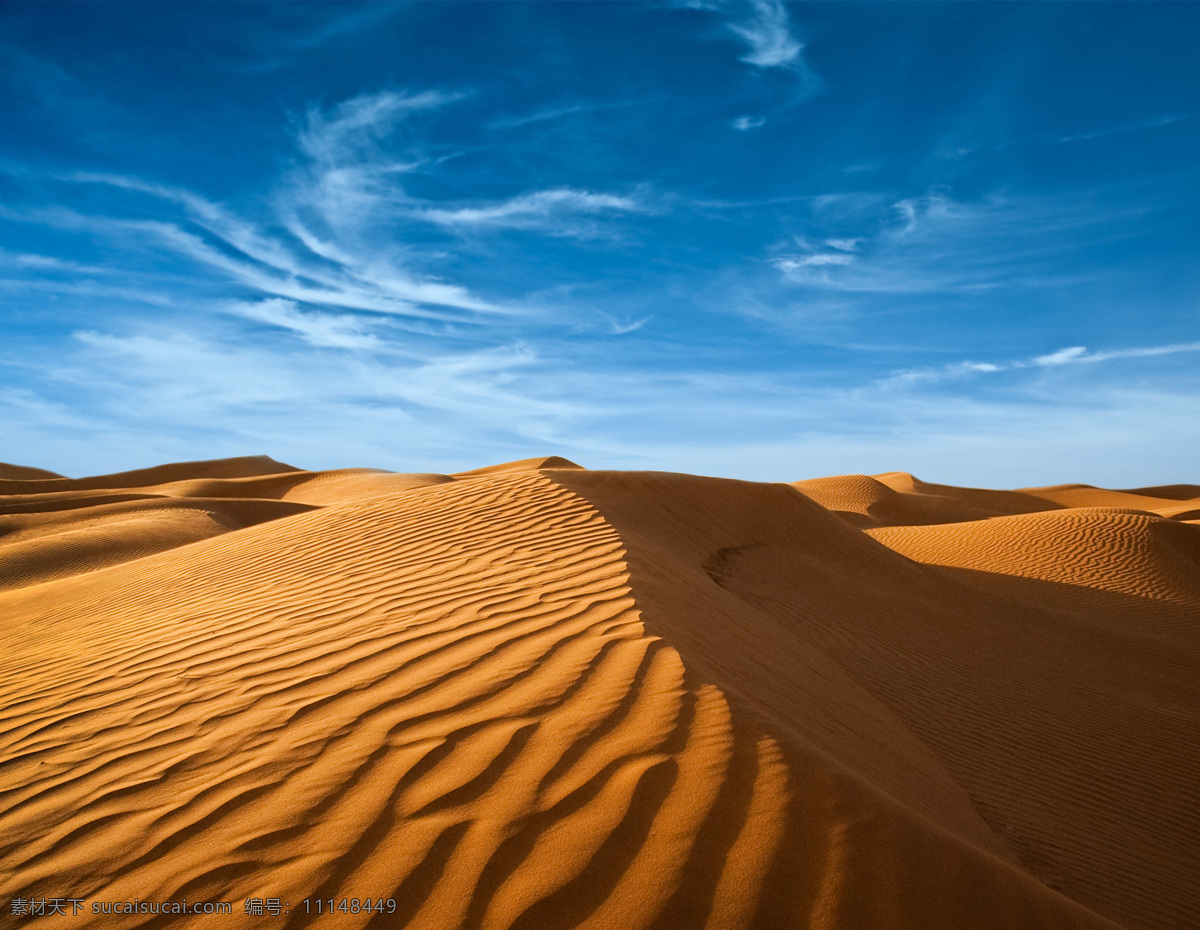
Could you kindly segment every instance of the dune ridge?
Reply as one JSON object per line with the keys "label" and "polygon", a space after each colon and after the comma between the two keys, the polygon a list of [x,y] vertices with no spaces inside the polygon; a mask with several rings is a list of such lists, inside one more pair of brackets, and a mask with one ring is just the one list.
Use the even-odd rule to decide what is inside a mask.
{"label": "dune ridge", "polygon": [[[277,897],[291,904],[278,926],[478,928],[1005,927],[1198,927],[1196,726],[1200,717],[1200,529],[1176,517],[1199,503],[1187,485],[1113,493],[1076,486],[997,492],[925,484],[901,473],[771,485],[655,473],[593,472],[553,456],[445,475],[403,475],[358,468],[316,474],[257,456],[82,479],[6,477],[0,489],[0,896],[66,895],[93,900],[231,900],[224,926],[264,926],[241,909],[246,897]],[[302,901],[353,896],[395,899],[394,914],[312,914]],[[214,918],[77,917],[84,926],[201,926]]]}

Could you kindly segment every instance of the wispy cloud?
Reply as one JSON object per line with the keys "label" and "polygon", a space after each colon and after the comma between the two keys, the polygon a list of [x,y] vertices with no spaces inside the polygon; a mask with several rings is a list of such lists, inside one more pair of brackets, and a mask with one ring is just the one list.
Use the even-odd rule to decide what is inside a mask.
{"label": "wispy cloud", "polygon": [[147,234],[181,254],[230,275],[243,284],[267,294],[315,304],[434,319],[453,318],[430,307],[478,313],[498,313],[501,309],[475,296],[461,286],[412,275],[395,267],[387,257],[364,255],[360,242],[349,248],[320,243],[316,235],[309,232],[290,210],[279,221],[280,225],[301,238],[302,244],[326,261],[319,264],[305,261],[287,242],[220,206],[188,191],[122,176],[78,172],[64,177],[73,182],[102,184],[146,194],[183,207],[186,220],[212,236],[211,241],[175,223],[85,216],[59,210],[49,216],[100,232],[106,229]]}
{"label": "wispy cloud", "polygon": [[536,123],[555,120],[596,108],[583,104],[575,104],[565,106],[548,108],[518,117],[504,117],[493,120],[490,126],[495,129],[512,129]]}
{"label": "wispy cloud", "polygon": [[[566,326],[583,315],[595,320],[592,337],[622,336],[643,328],[650,316],[607,316],[596,307],[529,311],[486,298],[434,269],[459,266],[447,234],[502,248],[504,231],[518,229],[554,236],[588,236],[617,219],[661,210],[643,186],[622,194],[566,185],[488,200],[427,199],[405,189],[412,174],[435,167],[427,128],[414,122],[461,98],[456,92],[387,90],[308,110],[291,124],[295,158],[266,196],[232,206],[187,187],[129,173],[62,171],[28,175],[45,190],[67,184],[66,206],[3,206],[0,217],[103,244],[111,268],[129,278],[129,286],[108,289],[107,316],[87,315],[47,380],[58,390],[87,383],[96,423],[147,435],[185,419],[195,431],[263,433],[259,415],[277,409],[288,422],[317,422],[322,436],[345,436],[348,449],[366,433],[389,432],[383,424],[421,422],[412,439],[428,447],[464,447],[485,437],[553,443],[557,431],[581,407],[534,373],[558,366],[526,338],[540,334],[555,313]],[[31,277],[11,284],[58,294],[97,292],[97,283],[78,280],[87,264],[25,250],[0,253],[0,267]],[[146,423],[135,426],[120,412],[137,396]],[[137,289],[138,283],[162,284],[165,297]],[[145,313],[147,303],[164,308],[152,315]],[[135,313],[117,299],[141,304]],[[21,430],[38,430],[27,417]]]}
{"label": "wispy cloud", "polygon": [[285,267],[242,260],[174,224],[152,221],[109,221],[114,228],[149,233],[178,253],[225,273],[238,282],[259,292],[306,303],[424,319],[472,321],[472,317],[449,313],[439,308],[490,313],[500,312],[498,308],[474,298],[464,288],[434,281],[417,281],[383,267],[374,274],[356,269],[340,269],[332,275],[320,270],[310,270],[298,276]]}
{"label": "wispy cloud", "polygon": [[1065,143],[1090,140],[1115,135],[1141,131],[1179,122],[1188,118],[1186,115],[1167,115],[1158,117],[1087,132],[1068,134],[1057,137],[1056,142]]}
{"label": "wispy cloud", "polygon": [[787,11],[781,0],[752,0],[748,16],[728,24],[728,29],[741,39],[750,49],[740,60],[760,68],[796,68],[799,64],[803,45],[792,35],[790,22]]}
{"label": "wispy cloud", "polygon": [[[337,264],[366,283],[393,288],[418,301],[433,294],[430,281],[416,289],[404,285],[405,275],[377,248],[379,240],[389,240],[397,220],[430,223],[448,230],[475,235],[487,230],[524,229],[561,237],[589,238],[604,234],[598,223],[603,216],[647,212],[649,208],[641,195],[617,194],[565,187],[531,191],[498,200],[461,202],[433,201],[416,196],[403,187],[407,174],[434,168],[439,160],[428,156],[423,139],[400,140],[400,144],[382,144],[416,112],[437,110],[463,98],[464,94],[441,91],[410,93],[387,91],[353,98],[326,110],[311,108],[297,136],[297,146],[307,160],[279,195],[282,225],[314,255]],[[445,303],[465,309],[496,310],[474,296],[440,285]],[[569,106],[560,112],[538,114],[548,120],[575,109]]]}
{"label": "wispy cloud", "polygon": [[1040,366],[1055,366],[1075,363],[1087,356],[1087,348],[1080,346],[1062,348],[1055,352],[1033,358],[1029,363]]}
{"label": "wispy cloud", "polygon": [[345,314],[332,314],[301,310],[297,302],[281,299],[270,299],[257,302],[228,302],[221,309],[243,318],[282,328],[298,335],[311,346],[354,350],[379,349],[381,342],[377,336],[367,331],[367,325],[361,318]]}
{"label": "wispy cloud", "polygon": [[609,325],[609,333],[613,335],[623,335],[631,333],[640,329],[650,322],[653,317],[649,316],[635,320],[623,321],[606,314],[604,316]]}
{"label": "wispy cloud", "polygon": [[823,195],[810,201],[810,228],[772,246],[768,259],[790,286],[844,294],[903,294],[966,293],[1016,287],[1041,287],[1076,283],[1079,277],[1062,274],[1060,258],[1070,250],[1117,235],[1138,236],[1138,225],[1117,222],[1147,214],[1150,204],[1101,210],[1091,203],[1084,209],[1069,197],[1054,200],[995,196],[974,202],[958,201],[935,189],[921,197],[890,198]]}
{"label": "wispy cloud", "polygon": [[921,384],[929,384],[962,378],[976,374],[989,374],[1006,370],[1012,366],[983,362],[977,362],[968,360],[937,367],[899,370],[884,378],[876,380],[874,384],[879,387],[896,388],[909,387]]}
{"label": "wispy cloud", "polygon": [[411,209],[411,199],[401,183],[404,176],[425,166],[429,159],[420,134],[406,124],[421,114],[430,114],[463,98],[465,93],[433,89],[416,92],[389,90],[361,94],[328,107],[310,106],[303,118],[295,122],[293,135],[298,152],[298,163],[275,196],[284,225],[315,255],[349,266],[366,251],[375,249],[378,228],[387,224],[399,209]]}
{"label": "wispy cloud", "polygon": [[226,245],[250,259],[293,276],[304,275],[304,270],[296,257],[285,246],[258,231],[254,225],[232,214],[221,206],[182,188],[159,184],[128,176],[99,173],[77,172],[63,176],[62,180],[86,184],[100,184],[149,195],[183,207],[189,220],[215,236]]}
{"label": "wispy cloud", "polygon": [[[184,419],[196,430],[268,443],[283,455],[319,457],[333,464],[347,453],[340,448],[332,456],[311,445],[313,433],[338,447],[365,450],[369,460],[380,461],[381,452],[371,439],[403,428],[404,447],[458,451],[458,468],[467,467],[478,443],[527,436],[550,442],[558,426],[579,414],[579,406],[538,389],[542,359],[534,348],[518,343],[452,353],[429,346],[405,356],[376,357],[370,351],[354,355],[349,365],[343,353],[330,351],[311,320],[297,320],[297,309],[280,304],[226,309],[300,327],[318,339],[279,343],[245,339],[239,329],[149,328],[120,334],[85,330],[73,334],[77,349],[57,376],[62,384],[80,380],[91,393],[94,418],[84,435],[122,423],[122,428],[151,439],[171,423]],[[119,412],[137,397],[138,419],[131,424]],[[33,430],[28,414],[9,420],[9,429]],[[270,425],[277,417],[284,426],[274,431]],[[393,462],[393,452],[381,464]]]}
{"label": "wispy cloud", "polygon": [[594,113],[636,106],[647,101],[640,99],[603,102],[580,102],[543,108],[524,115],[497,117],[488,124],[489,128],[503,130],[520,128],[528,125],[554,121],[581,114]]}
{"label": "wispy cloud", "polygon": [[55,272],[74,275],[108,275],[119,274],[118,270],[95,264],[86,264],[53,256],[49,256],[35,253],[15,252],[0,249],[0,266],[4,266],[41,273],[48,272]]}
{"label": "wispy cloud", "polygon": [[[130,332],[76,331],[74,339],[91,352],[89,369],[110,386],[97,385],[99,394],[150,388],[145,405],[167,417],[173,408],[164,395],[187,394],[189,411],[208,420],[242,405],[251,408],[278,401],[321,404],[365,398],[470,414],[475,417],[503,417],[516,424],[528,415],[566,410],[511,389],[513,373],[535,365],[539,353],[521,342],[455,352],[428,340],[420,347],[382,357],[366,351],[347,366],[341,354],[320,351],[329,348],[372,348],[352,340],[349,346],[342,337],[354,335],[354,320],[304,312],[286,302],[226,303],[221,309],[230,316],[255,319],[293,331],[303,338],[286,344],[244,339],[244,328],[208,326],[205,330],[179,322],[171,327],[147,325]],[[504,413],[497,412],[493,403],[502,398],[508,405]]]}
{"label": "wispy cloud", "polygon": [[175,306],[176,300],[169,294],[143,287],[123,286],[93,281],[85,279],[77,280],[72,277],[65,279],[38,277],[0,278],[0,288],[15,293],[27,293],[46,294],[52,301],[64,296],[88,298],[90,303],[100,299],[145,307],[169,308]]}
{"label": "wispy cloud", "polygon": [[1200,341],[1157,346],[1090,352],[1084,347],[1072,347],[1032,359],[1030,363],[1041,367],[1100,362],[1116,359],[1156,357],[1181,353],[1200,351]]}
{"label": "wispy cloud", "polygon": [[581,229],[567,218],[576,215],[594,215],[614,212],[623,213],[648,213],[648,206],[639,198],[564,188],[558,188],[525,194],[500,202],[477,207],[443,208],[423,208],[416,214],[425,220],[452,227],[473,227],[500,226],[542,229],[553,234],[566,235],[577,234]]}
{"label": "wispy cloud", "polygon": [[805,46],[795,33],[786,4],[781,0],[745,0],[715,3],[707,0],[685,0],[673,4],[677,7],[720,14],[723,20],[723,33],[726,38],[733,38],[745,48],[739,60],[764,75],[772,72],[776,79],[755,82],[756,114],[743,114],[730,120],[728,125],[736,131],[747,132],[775,119],[821,90],[822,82],[809,66],[803,55]]}
{"label": "wispy cloud", "polygon": [[744,132],[763,126],[766,122],[766,118],[759,116],[740,116],[733,120],[730,125],[737,131]]}
{"label": "wispy cloud", "polygon": [[938,367],[900,370],[874,383],[879,386],[894,388],[956,380],[975,375],[1008,372],[1024,369],[1051,368],[1083,364],[1090,364],[1123,359],[1147,358],[1200,351],[1200,341],[1159,346],[1138,347],[1090,352],[1083,346],[1067,347],[1054,352],[1023,359],[995,362],[961,361]]}
{"label": "wispy cloud", "polygon": [[773,261],[775,266],[786,273],[795,273],[807,268],[843,265],[850,265],[854,260],[853,256],[839,252],[835,253],[817,253],[780,258]]}
{"label": "wispy cloud", "polygon": [[386,90],[353,97],[328,110],[313,107],[308,110],[306,123],[296,136],[301,150],[318,164],[325,166],[341,165],[364,155],[381,139],[393,131],[403,118],[414,112],[439,108],[462,98],[464,94],[433,90],[411,93]]}
{"label": "wispy cloud", "polygon": [[[203,313],[241,322],[248,338],[266,338],[245,324],[266,326],[312,350],[336,350],[358,359],[391,358],[391,369],[377,373],[376,383],[393,382],[417,362],[412,349],[400,350],[399,332],[423,340],[421,372],[444,380],[479,369],[496,373],[474,396],[500,398],[507,370],[532,363],[537,353],[499,351],[495,343],[509,341],[520,325],[503,322],[503,335],[487,324],[529,315],[482,298],[465,286],[410,266],[425,250],[408,245],[427,241],[429,225],[479,238],[501,230],[522,229],[554,236],[593,236],[609,218],[656,211],[644,192],[618,194],[568,187],[537,190],[498,200],[465,203],[427,200],[410,195],[400,184],[408,173],[421,167],[426,138],[407,132],[397,145],[391,136],[415,114],[432,112],[461,98],[458,93],[387,91],[361,95],[325,108],[311,107],[293,127],[297,159],[272,198],[235,209],[186,188],[127,174],[81,171],[44,174],[36,180],[97,187],[129,196],[105,199],[104,214],[63,207],[4,207],[0,212],[6,218],[88,236],[147,264],[156,253],[167,252],[216,274],[201,277],[178,265],[170,299],[135,287],[109,288],[111,297],[170,307],[178,297]],[[178,376],[191,378],[198,367],[186,362],[205,340],[141,333],[125,336],[93,331],[79,336],[80,343],[110,359],[120,354],[167,376],[158,359],[176,356],[184,366]],[[23,252],[0,254],[0,264],[40,274],[76,274],[84,268],[78,263]],[[17,281],[4,286],[41,286],[55,293],[97,292],[92,281]],[[629,334],[645,325],[648,318],[608,320],[609,335]],[[478,353],[451,353],[455,341],[484,346]],[[363,312],[388,315],[386,324],[361,317]],[[179,289],[189,278],[197,284],[191,297]],[[544,309],[536,314],[544,323],[548,313],[567,315],[565,310]],[[219,300],[222,280],[231,299]]]}

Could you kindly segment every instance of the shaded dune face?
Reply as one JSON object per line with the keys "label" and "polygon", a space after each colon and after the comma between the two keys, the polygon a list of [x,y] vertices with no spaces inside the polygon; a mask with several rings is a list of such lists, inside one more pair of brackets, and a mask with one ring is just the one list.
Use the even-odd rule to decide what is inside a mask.
{"label": "shaded dune face", "polygon": [[[282,926],[477,928],[1170,927],[1199,925],[1197,785],[1196,527],[1116,503],[1076,505],[1028,490],[1009,503],[932,485],[945,513],[987,512],[988,517],[927,522],[862,532],[842,514],[909,491],[878,478],[819,489],[848,506],[821,506],[793,487],[657,474],[590,472],[553,457],[447,475],[399,475],[362,469],[312,474],[262,458],[176,465],[80,481],[34,475],[0,481],[0,899],[64,896],[96,901],[232,901],[231,917],[77,916],[75,926]],[[393,898],[394,913],[316,915],[304,899]],[[275,919],[244,915],[246,897],[289,901],[291,914]],[[1129,493],[1191,507],[1180,489]]]}

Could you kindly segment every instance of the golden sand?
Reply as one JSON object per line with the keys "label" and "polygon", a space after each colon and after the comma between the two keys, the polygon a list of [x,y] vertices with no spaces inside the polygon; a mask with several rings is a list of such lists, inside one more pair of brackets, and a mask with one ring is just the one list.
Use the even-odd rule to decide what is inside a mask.
{"label": "golden sand", "polygon": [[[24,925],[8,902],[62,897],[87,902],[70,927],[138,927],[699,928],[1183,928],[1200,923],[1200,486],[1110,491],[1080,485],[995,492],[928,484],[901,473],[764,484],[659,473],[592,472],[550,457],[450,475],[405,475],[361,469],[311,473],[259,457],[174,465],[82,480],[0,465],[0,925]],[[230,916],[91,913],[98,902],[170,902],[231,901]],[[245,901],[279,899],[279,917],[247,915]],[[390,901],[383,913],[338,909],[353,898]]]}

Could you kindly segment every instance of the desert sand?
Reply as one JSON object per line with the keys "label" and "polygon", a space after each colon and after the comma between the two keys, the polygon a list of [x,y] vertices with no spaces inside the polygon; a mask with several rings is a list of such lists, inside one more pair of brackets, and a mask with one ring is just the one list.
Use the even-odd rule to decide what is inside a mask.
{"label": "desert sand", "polygon": [[[902,472],[766,484],[674,474],[590,471],[553,457],[447,475],[401,474],[359,469],[312,473],[262,457],[184,463],[80,480],[0,465],[0,926],[25,926],[11,900],[77,899],[83,910],[46,926],[146,927],[689,928],[1200,928],[1200,485],[1113,491],[1078,485],[993,491],[928,484]],[[93,913],[103,902],[177,902],[231,902],[229,916]],[[279,901],[279,916],[247,915],[246,901]]]}

